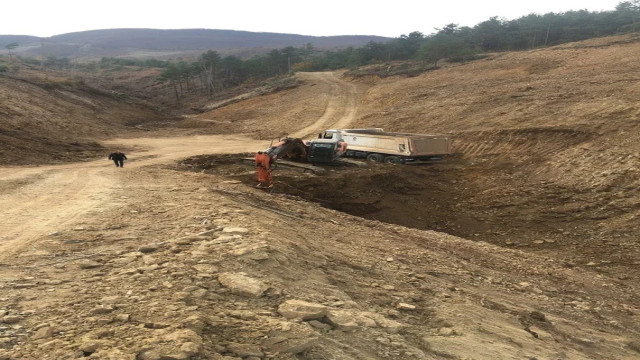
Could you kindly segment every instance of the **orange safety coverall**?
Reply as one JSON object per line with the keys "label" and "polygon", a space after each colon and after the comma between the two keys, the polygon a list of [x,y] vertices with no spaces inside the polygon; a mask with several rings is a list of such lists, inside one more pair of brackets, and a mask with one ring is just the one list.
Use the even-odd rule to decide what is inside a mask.
{"label": "orange safety coverall", "polygon": [[272,159],[268,154],[264,153],[257,153],[254,158],[257,171],[258,181],[259,182],[258,187],[272,187],[272,182],[271,167]]}

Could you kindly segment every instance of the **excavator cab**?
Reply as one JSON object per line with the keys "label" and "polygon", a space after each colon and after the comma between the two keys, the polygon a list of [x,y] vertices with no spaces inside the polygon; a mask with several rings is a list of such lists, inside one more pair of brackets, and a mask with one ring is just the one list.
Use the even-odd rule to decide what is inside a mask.
{"label": "excavator cab", "polygon": [[346,150],[346,143],[342,141],[330,140],[322,139],[318,139],[313,141],[309,143],[308,158],[309,162],[316,163],[329,163],[335,161],[339,157],[343,155]]}

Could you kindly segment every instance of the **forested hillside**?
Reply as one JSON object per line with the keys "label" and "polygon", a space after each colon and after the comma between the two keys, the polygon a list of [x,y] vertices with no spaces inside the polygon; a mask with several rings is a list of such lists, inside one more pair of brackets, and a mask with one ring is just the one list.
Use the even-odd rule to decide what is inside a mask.
{"label": "forested hillside", "polygon": [[586,10],[569,11],[564,13],[531,14],[512,20],[493,17],[472,27],[460,27],[454,23],[444,25],[432,34],[424,34],[420,32],[413,32],[385,43],[369,42],[365,47],[326,52],[309,63],[303,64],[303,68],[316,69],[334,69],[347,67],[351,68],[368,64],[398,60],[417,60],[431,63],[436,68],[439,60],[462,61],[473,59],[479,54],[489,52],[527,50],[616,34],[640,31],[640,0],[620,2],[614,11],[591,12]]}
{"label": "forested hillside", "polygon": [[413,32],[385,42],[370,41],[365,46],[324,51],[310,44],[273,49],[265,55],[249,58],[226,56],[214,50],[209,50],[194,61],[167,62],[161,66],[165,69],[161,78],[170,85],[177,101],[191,90],[210,96],[220,90],[238,85],[248,80],[262,79],[298,71],[320,71],[342,69],[354,70],[364,66],[381,65],[378,69],[352,72],[383,76],[394,75],[413,75],[438,68],[440,61],[463,62],[484,57],[489,53],[526,50],[546,47],[593,38],[624,33],[631,33],[640,29],[640,0],[620,2],[614,11],[592,12],[581,10],[562,13],[532,14],[513,20],[507,20],[493,17],[472,27],[460,27],[455,24],[446,24],[435,33],[427,35],[420,32]]}
{"label": "forested hillside", "polygon": [[438,68],[442,61],[463,62],[485,57],[489,53],[535,49],[592,38],[636,31],[640,29],[640,0],[621,1],[614,10],[597,12],[579,10],[562,13],[531,14],[512,20],[493,17],[472,27],[461,27],[454,23],[444,25],[431,35],[416,31],[393,39],[371,36],[347,36],[315,37],[298,35],[203,29],[180,30],[126,29],[98,30],[60,35],[45,39],[20,36],[0,36],[0,44],[6,43],[1,53],[9,55],[10,59],[0,58],[0,73],[19,69],[18,63],[70,72],[75,76],[85,80],[97,77],[114,79],[127,72],[155,72],[164,95],[177,104],[190,95],[214,97],[229,89],[298,71],[320,71],[342,69],[350,69],[352,75],[401,75],[412,76]]}
{"label": "forested hillside", "polygon": [[150,29],[107,29],[63,34],[45,38],[24,36],[0,35],[0,54],[7,53],[5,46],[12,43],[18,43],[19,47],[15,49],[15,53],[25,57],[62,57],[80,59],[84,61],[100,59],[101,57],[158,58],[171,58],[199,53],[212,49],[224,54],[251,56],[267,52],[271,49],[310,44],[324,50],[354,46],[361,46],[371,41],[383,42],[391,39],[378,36],[336,36],[320,37],[292,34],[262,33],[243,31],[203,29],[178,29],[172,30]]}

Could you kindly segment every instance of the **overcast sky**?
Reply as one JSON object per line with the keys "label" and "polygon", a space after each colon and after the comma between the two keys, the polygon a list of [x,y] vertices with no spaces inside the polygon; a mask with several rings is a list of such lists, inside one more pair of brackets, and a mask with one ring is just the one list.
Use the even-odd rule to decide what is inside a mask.
{"label": "overcast sky", "polygon": [[456,0],[427,1],[423,0],[394,0],[390,1],[362,0],[322,0],[318,1],[262,0],[176,0],[172,1],[124,0],[97,1],[91,0],[6,0],[1,4],[0,35],[29,35],[45,37],[64,33],[98,29],[123,28],[185,29],[190,28],[241,30],[256,32],[272,32],[319,36],[342,35],[375,35],[395,37],[415,31],[429,34],[446,24],[455,23],[461,26],[472,26],[493,16],[498,16],[510,20],[532,13],[560,12],[584,9],[592,11],[613,10],[622,0],[535,0],[528,1]]}

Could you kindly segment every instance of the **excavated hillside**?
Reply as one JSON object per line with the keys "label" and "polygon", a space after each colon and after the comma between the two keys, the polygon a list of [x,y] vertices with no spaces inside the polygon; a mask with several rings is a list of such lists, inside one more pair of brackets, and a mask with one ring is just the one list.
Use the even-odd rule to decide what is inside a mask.
{"label": "excavated hillside", "polygon": [[[350,77],[340,73],[297,73],[298,86],[271,93],[256,92],[236,99],[203,105],[201,114],[186,117],[171,134],[171,129],[99,142],[102,147],[127,149],[128,162],[120,169],[105,160],[60,165],[1,167],[0,177],[0,360],[37,359],[181,360],[230,359],[640,359],[639,257],[640,165],[638,84],[640,37],[634,35],[589,41],[529,52],[496,54],[467,64],[451,64],[416,77]],[[240,158],[267,146],[271,138],[284,135],[310,137],[323,128],[378,126],[389,130],[450,134],[456,153],[438,163],[422,165],[365,164],[357,167],[329,167],[323,176],[283,167],[274,170],[276,185],[273,194],[254,189],[254,169]],[[66,93],[39,104],[40,86],[22,93],[9,120],[32,118],[41,109],[43,120],[61,118],[59,109],[69,109],[71,128],[81,128],[88,117],[84,103],[96,100],[90,93],[74,92],[78,106],[49,108]],[[107,110],[118,124],[146,118],[147,110],[116,100]],[[19,89],[21,83],[1,78],[0,89]],[[101,139],[107,133],[88,133],[88,139]],[[92,131],[107,129],[87,122]],[[18,103],[38,105],[20,109]]]}
{"label": "excavated hillside", "polygon": [[[640,255],[636,235],[640,229],[640,106],[637,100],[640,96],[640,65],[636,60],[640,52],[640,36],[633,35],[593,40],[526,52],[495,54],[485,59],[464,64],[450,64],[441,69],[411,78],[345,77],[339,81],[349,81],[350,91],[358,94],[357,115],[353,117],[350,127],[381,127],[389,131],[448,134],[453,138],[455,155],[436,167],[382,167],[331,172],[332,181],[290,174],[278,178],[287,183],[282,191],[316,201],[328,207],[372,219],[423,229],[433,229],[472,239],[479,239],[499,245],[520,247],[550,255],[561,255],[567,263],[596,263],[601,271],[624,277],[637,277],[638,259]],[[287,124],[299,122],[301,127],[322,114],[322,109],[313,106],[313,91],[293,91],[257,98],[203,114],[200,118],[219,131],[252,133],[267,138],[288,134]],[[306,83],[300,90],[315,87],[317,83]],[[243,181],[252,182],[246,174]]]}
{"label": "excavated hillside", "polygon": [[54,72],[44,73],[27,69],[21,69],[20,73],[0,76],[0,156],[0,164],[23,165],[86,160],[105,155],[109,150],[101,146],[96,140],[129,135],[133,133],[141,134],[136,126],[163,121],[168,117],[157,112],[152,107],[122,93],[89,86],[80,78],[71,78],[67,75]]}

